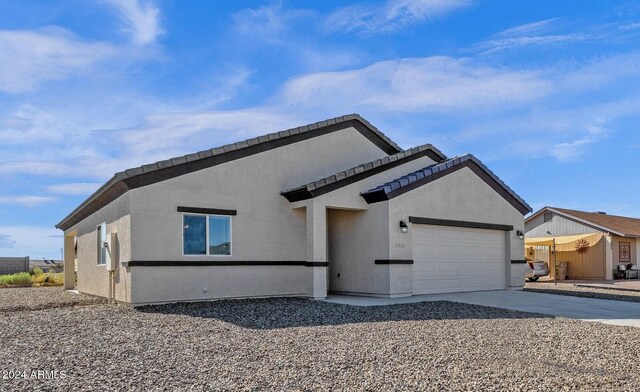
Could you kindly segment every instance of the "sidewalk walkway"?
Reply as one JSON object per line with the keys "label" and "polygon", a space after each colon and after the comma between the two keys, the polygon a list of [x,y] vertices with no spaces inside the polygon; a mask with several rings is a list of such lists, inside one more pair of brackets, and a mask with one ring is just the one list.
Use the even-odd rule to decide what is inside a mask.
{"label": "sidewalk walkway", "polygon": [[401,304],[429,301],[449,301],[514,310],[518,311],[570,318],[586,321],[599,322],[607,324],[640,327],[640,303],[607,300],[559,295],[506,290],[426,295],[399,298],[379,298],[343,295],[331,295],[324,301],[357,306],[375,306]]}

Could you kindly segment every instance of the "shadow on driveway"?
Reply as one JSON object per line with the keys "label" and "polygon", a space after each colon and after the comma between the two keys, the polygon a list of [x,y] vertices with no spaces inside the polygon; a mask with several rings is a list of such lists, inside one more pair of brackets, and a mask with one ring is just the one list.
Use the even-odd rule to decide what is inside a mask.
{"label": "shadow on driveway", "polygon": [[521,312],[497,308],[443,301],[365,307],[338,304],[295,298],[272,298],[266,299],[223,300],[210,302],[182,303],[143,306],[135,309],[143,313],[175,314],[193,317],[216,319],[250,329],[272,329],[296,327],[329,326],[358,323],[435,320],[494,319],[513,319],[554,318],[551,316]]}

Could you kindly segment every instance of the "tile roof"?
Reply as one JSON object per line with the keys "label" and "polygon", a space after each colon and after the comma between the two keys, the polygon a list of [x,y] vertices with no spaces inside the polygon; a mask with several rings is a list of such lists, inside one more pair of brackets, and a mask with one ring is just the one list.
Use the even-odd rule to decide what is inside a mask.
{"label": "tile roof", "polygon": [[332,125],[343,123],[352,120],[356,120],[363,124],[387,144],[395,151],[403,151],[400,147],[365,119],[359,115],[354,113],[314,123],[264,135],[238,142],[224,145],[222,146],[160,161],[125,170],[114,175],[117,179],[124,179],[143,174],[190,162],[207,158],[217,155],[243,149],[248,147],[289,137],[295,135],[309,132]]}
{"label": "tile roof", "polygon": [[365,119],[357,114],[350,114],[302,126],[268,134],[243,141],[144,165],[119,172],[56,225],[58,229],[66,230],[117,198],[131,189],[151,184],[181,175],[254,154],[332,132],[352,126],[388,154],[394,154],[403,151],[400,147]]}
{"label": "tile roof", "polygon": [[362,164],[321,179],[282,192],[282,194],[291,202],[312,198],[326,193],[392,168],[410,161],[424,156],[428,156],[438,163],[447,157],[436,148],[430,144],[424,144],[386,157]]}
{"label": "tile roof", "polygon": [[523,214],[532,211],[531,207],[517,194],[479,160],[471,154],[458,156],[411,173],[371,189],[360,194],[370,203],[387,200],[426,184],[460,169],[466,166],[470,168],[498,192]]}
{"label": "tile roof", "polygon": [[[596,212],[589,212],[553,207],[545,207],[540,211],[547,209],[555,211],[568,216],[577,218],[588,222],[603,229],[626,236],[640,237],[640,219],[636,218],[619,216]],[[539,215],[538,211],[535,215]]]}

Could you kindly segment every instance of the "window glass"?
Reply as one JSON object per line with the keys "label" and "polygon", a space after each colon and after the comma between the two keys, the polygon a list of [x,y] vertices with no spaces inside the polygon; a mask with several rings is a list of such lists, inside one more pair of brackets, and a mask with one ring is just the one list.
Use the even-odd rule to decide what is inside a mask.
{"label": "window glass", "polygon": [[97,226],[97,264],[102,265],[106,263],[106,248],[102,245],[106,240],[106,223],[103,223]]}
{"label": "window glass", "polygon": [[213,216],[209,216],[209,255],[231,255],[231,240],[230,217]]}
{"label": "window glass", "polygon": [[183,246],[185,255],[206,255],[206,220],[205,216],[191,215],[184,215],[183,224]]}

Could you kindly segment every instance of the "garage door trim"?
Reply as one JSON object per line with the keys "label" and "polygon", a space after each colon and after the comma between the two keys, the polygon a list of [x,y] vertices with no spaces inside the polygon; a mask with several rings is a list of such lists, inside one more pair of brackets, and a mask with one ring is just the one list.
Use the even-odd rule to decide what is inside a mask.
{"label": "garage door trim", "polygon": [[433,225],[438,226],[460,227],[467,228],[486,229],[490,230],[509,231],[513,231],[513,226],[509,225],[498,224],[478,222],[450,220],[421,217],[409,216],[409,222],[417,224]]}

